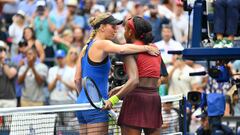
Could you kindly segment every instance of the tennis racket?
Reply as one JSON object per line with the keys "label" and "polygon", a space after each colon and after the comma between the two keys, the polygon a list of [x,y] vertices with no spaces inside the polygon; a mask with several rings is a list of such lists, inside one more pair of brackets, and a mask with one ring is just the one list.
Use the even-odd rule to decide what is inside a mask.
{"label": "tennis racket", "polygon": [[[99,89],[94,81],[94,80],[89,77],[84,77],[82,81],[85,93],[86,93],[87,98],[89,102],[94,108],[99,109],[103,109],[101,108],[105,105],[105,101],[102,96]],[[118,116],[113,110],[108,110],[109,114],[112,118],[116,120]]]}

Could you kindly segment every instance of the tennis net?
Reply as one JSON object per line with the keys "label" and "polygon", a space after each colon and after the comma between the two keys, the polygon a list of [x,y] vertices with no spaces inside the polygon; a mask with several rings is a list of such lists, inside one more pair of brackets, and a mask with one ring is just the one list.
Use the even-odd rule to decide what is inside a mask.
{"label": "tennis net", "polygon": [[[48,106],[30,107],[8,108],[0,108],[0,135],[79,135],[81,131],[80,130],[80,126],[77,119],[75,112],[78,111],[93,109],[90,104],[73,104],[69,105],[58,105]],[[162,102],[163,118],[164,128],[162,128],[162,134],[182,134],[184,129],[183,125],[184,117],[184,101],[182,95],[178,95],[174,96],[167,96],[161,97]],[[119,126],[117,126],[116,122],[110,118],[108,126],[108,135],[120,135],[121,131]],[[118,113],[119,113],[121,106],[121,102],[113,109]],[[91,127],[91,132],[98,132],[99,126],[97,127]]]}

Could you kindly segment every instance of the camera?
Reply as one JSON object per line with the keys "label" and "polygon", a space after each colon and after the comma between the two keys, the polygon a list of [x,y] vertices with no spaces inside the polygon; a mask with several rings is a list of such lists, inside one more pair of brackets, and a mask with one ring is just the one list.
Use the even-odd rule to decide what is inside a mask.
{"label": "camera", "polygon": [[193,92],[189,92],[187,96],[188,100],[191,105],[200,105],[202,100],[201,97],[202,99],[202,94],[201,93],[196,91],[191,91]]}
{"label": "camera", "polygon": [[109,88],[111,89],[117,86],[123,85],[127,80],[128,79],[127,75],[124,70],[124,63],[122,61],[120,56],[116,55],[115,55],[111,57],[111,61],[112,65],[111,73],[109,77],[109,83],[110,87]]}
{"label": "camera", "polygon": [[113,70],[114,79],[118,80],[123,81],[127,79],[127,76],[124,70],[123,63],[124,62],[118,62],[120,61],[114,63],[114,72]]}
{"label": "camera", "polygon": [[214,66],[208,70],[208,72],[209,76],[210,76],[218,82],[228,82],[230,78],[230,76],[229,71],[227,67],[222,65],[223,66]]}

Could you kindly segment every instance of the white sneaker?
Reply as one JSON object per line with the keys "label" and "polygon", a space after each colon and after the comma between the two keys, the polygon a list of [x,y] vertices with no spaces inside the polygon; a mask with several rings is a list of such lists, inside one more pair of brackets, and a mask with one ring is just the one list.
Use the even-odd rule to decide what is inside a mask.
{"label": "white sneaker", "polygon": [[213,48],[223,48],[224,46],[224,44],[222,40],[217,40],[213,42],[215,43],[214,44]]}
{"label": "white sneaker", "polygon": [[223,47],[226,48],[233,48],[233,42],[230,40],[225,40],[224,45]]}

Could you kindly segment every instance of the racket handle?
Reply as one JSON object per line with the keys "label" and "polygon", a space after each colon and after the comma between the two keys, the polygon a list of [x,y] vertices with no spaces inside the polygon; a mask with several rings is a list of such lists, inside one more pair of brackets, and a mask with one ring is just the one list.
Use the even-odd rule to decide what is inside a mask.
{"label": "racket handle", "polygon": [[112,109],[108,111],[111,116],[114,120],[117,120],[118,116],[116,112],[115,113]]}

